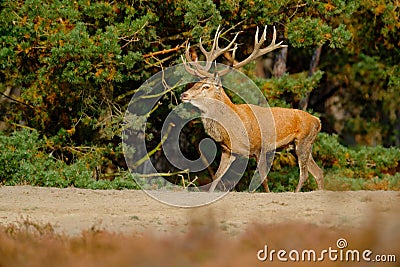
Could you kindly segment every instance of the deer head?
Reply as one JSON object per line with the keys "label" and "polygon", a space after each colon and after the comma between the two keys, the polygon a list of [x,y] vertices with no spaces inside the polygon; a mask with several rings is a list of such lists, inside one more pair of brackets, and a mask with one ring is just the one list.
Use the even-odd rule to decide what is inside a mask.
{"label": "deer head", "polygon": [[181,94],[181,98],[182,102],[189,103],[198,108],[204,112],[209,109],[208,108],[210,104],[210,99],[221,100],[219,101],[225,102],[227,97],[223,91],[221,81],[217,73],[215,73],[213,77],[209,78],[208,77],[198,82],[188,90]]}

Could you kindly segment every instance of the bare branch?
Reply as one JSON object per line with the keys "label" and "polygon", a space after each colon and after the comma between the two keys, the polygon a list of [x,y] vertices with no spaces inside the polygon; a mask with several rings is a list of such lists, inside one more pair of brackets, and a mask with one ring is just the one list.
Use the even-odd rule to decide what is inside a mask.
{"label": "bare branch", "polygon": [[186,46],[186,42],[182,44],[175,47],[175,48],[160,50],[162,51],[152,52],[148,54],[144,54],[143,57],[144,58],[152,57],[160,55],[162,55],[173,52],[177,51]]}

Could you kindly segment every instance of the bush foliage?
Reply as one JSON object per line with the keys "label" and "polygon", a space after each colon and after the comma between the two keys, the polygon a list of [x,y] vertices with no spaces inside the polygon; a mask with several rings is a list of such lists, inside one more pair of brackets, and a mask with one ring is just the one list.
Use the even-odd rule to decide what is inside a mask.
{"label": "bush foliage", "polygon": [[62,187],[75,187],[97,189],[120,189],[124,188],[137,189],[136,183],[126,174],[122,174],[111,181],[104,179],[97,180],[93,178],[93,173],[94,165],[98,160],[94,159],[100,155],[94,151],[91,153],[87,153],[82,157],[78,157],[69,161],[69,164],[62,160],[56,158],[46,150],[52,140],[40,138],[39,132],[25,129],[21,131],[15,131],[11,135],[7,136],[0,132],[0,148],[2,152],[0,156],[0,183],[7,185],[16,185],[27,184],[39,186]]}

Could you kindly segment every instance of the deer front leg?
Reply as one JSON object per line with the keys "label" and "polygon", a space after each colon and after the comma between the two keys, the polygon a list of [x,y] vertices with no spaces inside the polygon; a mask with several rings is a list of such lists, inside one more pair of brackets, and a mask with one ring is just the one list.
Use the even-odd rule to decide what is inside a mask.
{"label": "deer front leg", "polygon": [[268,184],[268,178],[266,177],[262,183],[263,186],[267,194],[268,193],[270,192]]}
{"label": "deer front leg", "polygon": [[267,171],[267,157],[266,153],[262,151],[260,154],[259,158],[257,160],[257,166],[262,184],[266,192],[268,193],[270,192],[268,184]]}
{"label": "deer front leg", "polygon": [[231,165],[232,163],[236,158],[234,155],[232,155],[230,151],[224,150],[223,149],[222,153],[219,167],[215,175],[215,179],[212,183],[209,189],[209,192],[213,192],[215,189],[217,185],[227,171]]}
{"label": "deer front leg", "polygon": [[296,188],[295,192],[300,192],[301,189],[304,183],[308,177],[308,173],[307,162],[306,160],[299,160],[300,175],[298,184]]}

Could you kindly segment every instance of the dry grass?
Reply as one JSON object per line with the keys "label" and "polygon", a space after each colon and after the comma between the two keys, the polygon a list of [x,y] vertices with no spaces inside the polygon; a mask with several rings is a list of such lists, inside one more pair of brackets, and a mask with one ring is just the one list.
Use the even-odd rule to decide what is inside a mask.
{"label": "dry grass", "polygon": [[[338,238],[346,238],[348,245],[347,249],[355,249],[360,250],[371,249],[376,254],[395,254],[399,261],[400,239],[399,223],[389,223],[384,227],[377,228],[372,225],[352,232],[306,224],[250,225],[248,230],[239,236],[233,237],[223,233],[212,223],[194,221],[187,233],[178,233],[162,236],[149,233],[138,236],[117,234],[94,229],[83,232],[80,237],[72,237],[55,233],[51,225],[41,225],[28,220],[19,223],[0,228],[0,266],[94,266],[98,267],[105,266],[236,266],[279,266],[285,264],[276,260],[263,262],[257,260],[257,251],[263,248],[267,244],[270,249],[284,249],[288,252],[293,249],[300,251],[304,249],[313,249],[318,252],[329,247],[337,249],[336,242]],[[313,262],[311,266],[365,266],[365,262],[355,263],[326,261],[322,262]],[[374,266],[399,266],[394,263],[381,263]],[[295,266],[310,266],[310,262],[297,262]]]}

